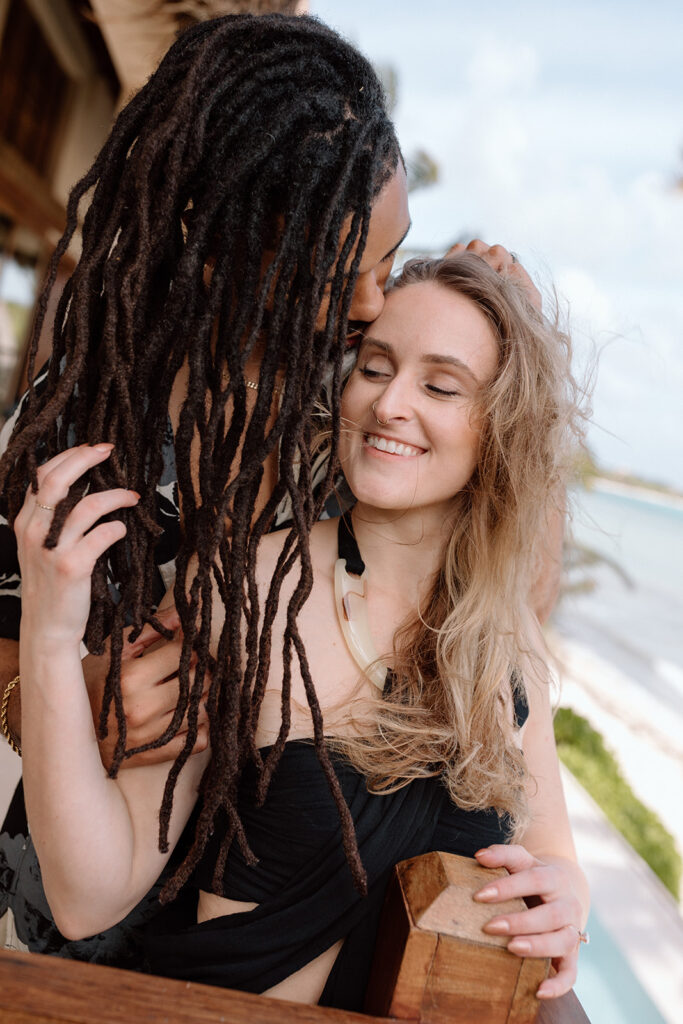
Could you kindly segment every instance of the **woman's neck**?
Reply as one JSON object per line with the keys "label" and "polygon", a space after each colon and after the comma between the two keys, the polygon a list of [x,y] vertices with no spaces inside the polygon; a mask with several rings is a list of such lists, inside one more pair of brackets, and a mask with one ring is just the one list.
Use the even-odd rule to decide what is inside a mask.
{"label": "woman's neck", "polygon": [[447,520],[442,511],[435,515],[428,509],[393,511],[383,510],[358,502],[352,512],[353,527],[360,552],[374,583],[387,590],[399,588],[405,593],[419,594],[424,583],[432,580],[441,565],[448,536]]}

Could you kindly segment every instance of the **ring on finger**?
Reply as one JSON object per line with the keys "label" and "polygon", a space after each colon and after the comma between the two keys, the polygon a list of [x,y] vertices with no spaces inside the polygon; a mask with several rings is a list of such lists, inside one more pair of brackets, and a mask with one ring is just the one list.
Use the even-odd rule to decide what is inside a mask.
{"label": "ring on finger", "polygon": [[37,500],[36,501],[36,506],[47,511],[54,512],[57,508],[53,506],[46,505]]}
{"label": "ring on finger", "polygon": [[576,930],[578,937],[577,947],[580,947],[581,944],[586,944],[587,946],[590,942],[590,936],[587,930],[582,930],[577,926],[573,925],[569,925],[572,929]]}

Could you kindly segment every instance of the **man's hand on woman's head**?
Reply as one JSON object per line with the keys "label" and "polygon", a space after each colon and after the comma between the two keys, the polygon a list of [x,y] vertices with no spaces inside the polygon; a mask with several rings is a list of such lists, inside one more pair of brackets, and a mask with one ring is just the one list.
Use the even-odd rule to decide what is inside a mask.
{"label": "man's hand on woman's head", "polygon": [[456,256],[464,252],[470,252],[481,257],[496,271],[509,277],[521,286],[533,306],[541,313],[542,307],[542,298],[538,289],[527,272],[514,254],[501,245],[490,246],[478,238],[467,243],[457,243],[446,252],[447,257]]}

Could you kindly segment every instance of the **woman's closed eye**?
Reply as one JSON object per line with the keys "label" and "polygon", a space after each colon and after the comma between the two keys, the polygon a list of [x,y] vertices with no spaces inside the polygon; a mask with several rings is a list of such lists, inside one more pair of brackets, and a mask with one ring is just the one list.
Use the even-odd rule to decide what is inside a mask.
{"label": "woman's closed eye", "polygon": [[442,398],[453,398],[462,396],[463,392],[462,391],[451,386],[447,387],[441,387],[434,384],[426,384],[426,390],[435,397]]}
{"label": "woman's closed eye", "polygon": [[376,369],[369,366],[368,364],[364,366],[359,366],[358,370],[367,380],[384,380],[390,376],[390,372],[387,370]]}

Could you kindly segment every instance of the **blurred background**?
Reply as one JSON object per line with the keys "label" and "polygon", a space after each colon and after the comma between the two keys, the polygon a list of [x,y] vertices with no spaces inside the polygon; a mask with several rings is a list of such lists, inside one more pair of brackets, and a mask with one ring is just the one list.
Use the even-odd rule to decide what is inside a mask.
{"label": "blurred background", "polygon": [[[25,346],[37,292],[61,228],[69,188],[90,164],[120,104],[144,82],[178,31],[194,19],[232,10],[309,10],[349,37],[368,55],[382,75],[408,165],[413,226],[398,261],[417,254],[442,254],[454,241],[480,237],[514,250],[574,334],[577,374],[592,382],[593,412],[586,453],[578,461],[562,596],[547,633],[557,664],[557,737],[563,759],[573,772],[566,784],[580,854],[592,881],[595,910],[577,992],[595,1023],[680,1021],[683,1004],[683,927],[680,914],[680,854],[683,844],[683,326],[683,6],[676,0],[578,0],[563,6],[525,0],[474,5],[451,0],[422,0],[421,4],[359,0],[234,0],[0,0],[0,417],[8,412],[25,382]],[[19,768],[4,746],[0,766],[9,785]],[[78,256],[76,245],[63,262],[63,277]]]}

